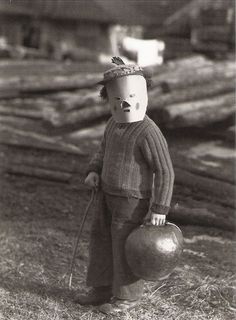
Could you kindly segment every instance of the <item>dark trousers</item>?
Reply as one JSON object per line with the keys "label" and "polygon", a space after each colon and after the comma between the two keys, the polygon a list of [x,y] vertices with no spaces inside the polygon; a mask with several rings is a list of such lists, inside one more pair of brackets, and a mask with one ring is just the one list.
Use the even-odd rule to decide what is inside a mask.
{"label": "dark trousers", "polygon": [[136,277],[131,271],[126,261],[125,254],[125,241],[133,229],[142,224],[144,219],[148,212],[149,206],[149,199],[143,199],[129,198],[105,194],[100,190],[95,206],[93,223],[91,228],[90,251],[90,258],[87,277],[87,285],[92,287],[107,286],[112,286],[113,294],[116,298],[134,300],[139,299],[142,295],[144,281]]}

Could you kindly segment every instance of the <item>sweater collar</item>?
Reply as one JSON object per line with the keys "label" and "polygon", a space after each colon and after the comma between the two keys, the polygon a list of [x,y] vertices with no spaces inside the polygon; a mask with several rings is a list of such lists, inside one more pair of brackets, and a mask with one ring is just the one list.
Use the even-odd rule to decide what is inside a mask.
{"label": "sweater collar", "polygon": [[144,119],[136,122],[128,123],[119,123],[115,122],[115,121],[113,118],[113,120],[115,123],[117,128],[120,129],[122,129],[130,127],[133,125],[140,123],[141,123],[146,119],[147,115],[145,115]]}

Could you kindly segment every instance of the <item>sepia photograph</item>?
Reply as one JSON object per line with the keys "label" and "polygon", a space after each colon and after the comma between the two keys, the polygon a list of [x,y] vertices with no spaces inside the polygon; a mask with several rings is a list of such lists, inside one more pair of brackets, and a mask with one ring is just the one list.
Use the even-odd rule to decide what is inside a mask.
{"label": "sepia photograph", "polygon": [[235,209],[236,205],[235,90],[236,70],[235,47],[235,0],[0,0],[0,320],[236,320],[236,256]]}

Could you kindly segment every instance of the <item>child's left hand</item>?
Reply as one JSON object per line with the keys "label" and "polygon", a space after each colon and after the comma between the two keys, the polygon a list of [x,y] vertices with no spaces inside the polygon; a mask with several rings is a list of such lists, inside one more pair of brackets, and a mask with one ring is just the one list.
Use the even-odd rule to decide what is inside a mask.
{"label": "child's left hand", "polygon": [[166,220],[166,215],[153,213],[151,215],[151,221],[150,221],[152,225],[159,226],[164,225]]}

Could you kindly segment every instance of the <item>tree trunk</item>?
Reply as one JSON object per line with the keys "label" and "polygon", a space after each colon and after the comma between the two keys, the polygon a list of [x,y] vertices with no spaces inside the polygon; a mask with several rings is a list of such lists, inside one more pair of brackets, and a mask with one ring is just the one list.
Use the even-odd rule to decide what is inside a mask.
{"label": "tree trunk", "polygon": [[51,181],[54,181],[69,182],[72,177],[72,174],[67,172],[58,171],[45,169],[46,168],[41,168],[32,166],[19,164],[17,165],[11,164],[7,164],[6,168],[2,168],[5,172],[13,174],[28,176],[34,177]]}
{"label": "tree trunk", "polygon": [[234,210],[230,208],[217,204],[211,203],[203,199],[199,200],[194,199],[189,197],[185,198],[183,197],[179,198],[174,196],[174,201],[178,201],[178,205],[174,206],[170,211],[168,215],[168,219],[184,225],[198,225],[214,227],[222,229],[234,231],[235,227],[234,219]]}
{"label": "tree trunk", "polygon": [[234,91],[235,87],[234,81],[234,77],[222,80],[220,79],[204,85],[198,84],[187,89],[183,89],[175,90],[169,93],[164,94],[160,94],[159,88],[149,91],[149,105],[148,107],[150,111],[154,111],[169,105],[177,103],[184,102],[201,99],[225,93]]}
{"label": "tree trunk", "polygon": [[216,202],[227,206],[235,209],[235,199],[234,201],[235,193],[235,188],[232,184],[214,179],[206,178],[208,177],[203,177],[179,168],[175,168],[176,184],[192,189],[194,193],[199,194],[204,193],[212,198]]}
{"label": "tree trunk", "polygon": [[22,78],[14,79],[13,83],[9,79],[9,83],[0,83],[0,87],[2,94],[9,92],[11,89],[14,95],[18,92],[23,95],[26,94],[47,93],[66,90],[74,90],[79,89],[92,88],[96,86],[98,81],[102,80],[102,75],[97,73],[93,74],[79,73],[81,74],[74,74],[70,76],[64,76],[66,75],[60,76],[51,75],[45,76],[25,76]]}
{"label": "tree trunk", "polygon": [[201,127],[207,124],[216,122],[225,119],[231,115],[235,113],[235,97],[234,93],[228,93],[230,94],[221,95],[210,99],[206,99],[189,102],[170,105],[164,108],[162,116],[163,121],[169,128],[184,127],[193,126],[197,126]]}
{"label": "tree trunk", "polygon": [[6,172],[10,168],[15,168],[14,170],[17,174],[17,167],[23,166],[28,167],[26,166],[37,168],[44,169],[49,171],[64,172],[73,176],[75,175],[79,175],[83,181],[85,177],[85,169],[88,163],[90,156],[86,155],[75,154],[69,153],[64,153],[52,150],[47,150],[38,148],[30,147],[27,148],[15,145],[11,146],[2,144],[0,146],[0,164]]}
{"label": "tree trunk", "polygon": [[211,65],[201,67],[197,68],[190,68],[177,70],[176,72],[172,70],[172,71],[162,74],[153,78],[153,86],[160,86],[167,92],[178,89],[182,89],[199,84],[199,85],[209,83],[209,81],[214,81],[220,79],[220,80],[231,78],[235,76],[236,68],[234,61],[226,61],[222,62],[218,62]]}
{"label": "tree trunk", "polygon": [[[206,147],[212,148],[213,152],[208,154],[196,156],[196,154],[191,154],[191,149],[184,154],[179,153],[178,147],[170,148],[171,157],[173,162],[174,168],[178,168],[197,175],[199,176],[206,177],[210,179],[215,179],[224,182],[232,184],[236,183],[235,182],[235,177],[231,174],[234,170],[234,162],[232,156],[234,150],[232,147],[232,153],[227,157],[225,154],[223,159],[213,156],[214,150],[214,146],[210,144],[208,146],[206,143]],[[220,151],[224,152],[224,148],[221,149],[216,147],[215,148],[215,153]]]}
{"label": "tree trunk", "polygon": [[65,113],[57,113],[53,112],[45,114],[45,120],[49,121],[53,126],[58,127],[77,124],[78,125],[91,122],[97,119],[100,119],[109,117],[110,113],[110,109],[108,104],[104,104],[102,105],[93,105],[89,107],[77,110],[73,110],[69,112]]}
{"label": "tree trunk", "polygon": [[9,99],[16,98],[20,96],[20,94],[19,90],[15,89],[7,88],[6,89],[2,88],[1,90],[0,88],[0,99]]}
{"label": "tree trunk", "polygon": [[[157,78],[162,74],[164,75],[165,73],[170,72],[178,72],[184,69],[190,69],[197,68],[205,66],[213,65],[214,62],[206,58],[202,55],[194,54],[194,55],[169,61],[166,63],[162,65],[153,66],[147,67],[143,67],[144,71],[152,76],[154,76],[154,80],[157,76]],[[175,41],[179,43],[179,39],[172,39]],[[167,37],[167,41],[169,40]]]}
{"label": "tree trunk", "polygon": [[61,137],[50,137],[38,133],[20,130],[8,125],[1,124],[0,131],[0,142],[4,144],[16,145],[19,146],[30,147],[48,150],[54,150],[64,152],[77,154],[81,155],[85,155],[85,153],[80,147],[70,143],[62,141]]}
{"label": "tree trunk", "polygon": [[96,117],[100,118],[103,114],[103,111],[107,109],[105,105],[105,101],[102,100],[97,92],[91,92],[83,96],[79,94],[77,96],[73,96],[65,100],[58,105],[54,105],[44,108],[43,114],[43,118],[47,121],[56,126],[61,126],[72,123],[74,124],[78,122],[80,123],[86,120],[90,121],[96,119]]}
{"label": "tree trunk", "polygon": [[104,102],[103,101],[99,95],[99,89],[83,89],[73,92],[66,92],[56,93],[47,97],[51,100],[58,103],[55,105],[55,109],[57,112],[57,110],[61,112],[67,112],[76,109],[81,109],[88,106],[101,104]]}
{"label": "tree trunk", "polygon": [[10,104],[1,104],[0,107],[0,115],[4,115],[17,117],[21,117],[35,119],[42,119],[42,113],[40,110],[34,109],[34,107],[30,110],[23,107],[24,108],[19,108],[14,106],[10,106]]}
{"label": "tree trunk", "polygon": [[31,79],[29,78],[25,78],[23,83],[20,86],[20,93],[46,93],[55,91],[72,90],[78,89],[91,88],[95,86],[101,77],[97,74],[79,74],[68,77],[62,76],[64,77],[35,77]]}

